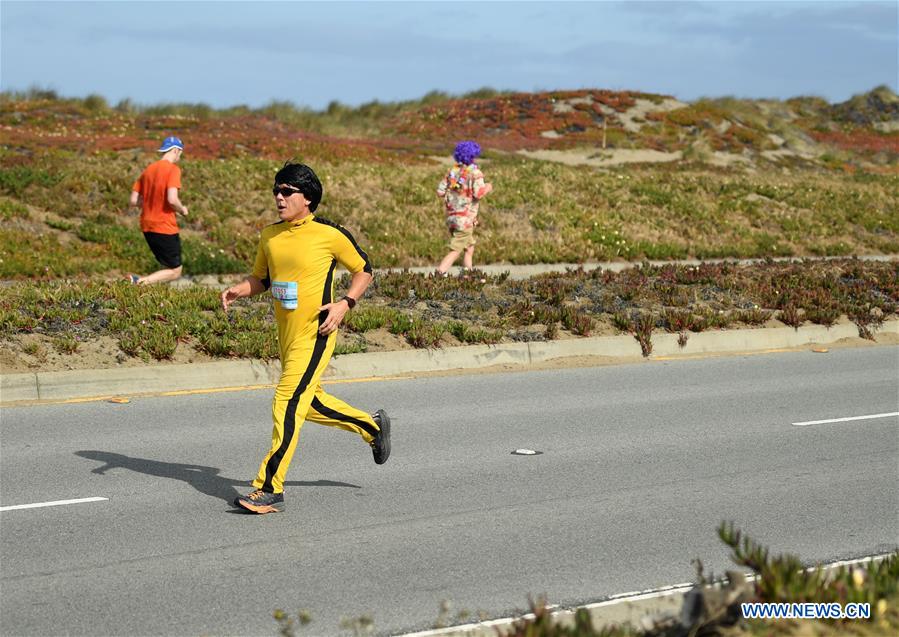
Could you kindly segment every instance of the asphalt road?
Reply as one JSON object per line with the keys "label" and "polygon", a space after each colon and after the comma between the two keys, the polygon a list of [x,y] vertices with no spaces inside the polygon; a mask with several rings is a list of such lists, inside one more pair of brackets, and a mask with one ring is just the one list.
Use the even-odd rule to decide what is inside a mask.
{"label": "asphalt road", "polygon": [[[385,408],[393,419],[393,455],[385,466],[375,466],[368,447],[355,434],[307,424],[289,476],[286,513],[257,516],[235,512],[229,501],[246,489],[269,442],[270,390],[134,399],[130,404],[92,403],[2,408],[0,507],[95,497],[107,500],[48,507],[0,510],[0,634],[10,635],[276,635],[273,609],[308,609],[313,621],[300,635],[339,635],[341,619],[370,615],[379,634],[426,628],[437,618],[440,601],[449,600],[455,609],[499,617],[526,606],[528,595],[545,593],[553,604],[574,604],[625,591],[691,581],[695,556],[717,574],[731,565],[714,527],[728,519],[774,551],[791,551],[808,561],[858,557],[899,547],[899,416],[798,426],[791,423],[899,412],[899,347],[886,346],[817,353],[806,352],[505,374],[481,374],[328,385],[327,390],[362,408]],[[541,455],[511,455],[516,448],[536,449]]]}

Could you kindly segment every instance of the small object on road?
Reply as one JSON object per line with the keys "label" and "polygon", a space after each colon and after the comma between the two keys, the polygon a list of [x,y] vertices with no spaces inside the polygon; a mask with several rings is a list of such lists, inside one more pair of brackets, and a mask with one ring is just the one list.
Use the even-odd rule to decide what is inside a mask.
{"label": "small object on road", "polygon": [[106,401],[110,403],[121,404],[125,404],[130,403],[130,399],[129,398],[121,397],[114,397],[109,399]]}
{"label": "small object on road", "polygon": [[812,351],[816,353],[826,353],[829,351],[828,348],[813,348]]}
{"label": "small object on road", "polygon": [[520,448],[513,451],[511,455],[539,455],[543,452],[524,448]]}

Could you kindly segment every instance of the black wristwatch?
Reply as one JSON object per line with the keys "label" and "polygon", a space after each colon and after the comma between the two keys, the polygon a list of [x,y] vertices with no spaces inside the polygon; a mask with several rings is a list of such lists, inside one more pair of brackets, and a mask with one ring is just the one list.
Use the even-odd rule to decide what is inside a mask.
{"label": "black wristwatch", "polygon": [[352,310],[355,306],[357,302],[356,300],[349,296],[345,296],[341,299],[346,301],[348,305],[350,310]]}

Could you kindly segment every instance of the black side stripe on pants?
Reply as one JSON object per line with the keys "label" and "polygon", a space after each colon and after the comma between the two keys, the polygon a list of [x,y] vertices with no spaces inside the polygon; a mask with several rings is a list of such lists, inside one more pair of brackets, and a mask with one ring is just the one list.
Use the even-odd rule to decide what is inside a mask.
{"label": "black side stripe on pants", "polygon": [[377,436],[378,430],[370,424],[364,421],[341,413],[324,405],[315,397],[312,402],[312,408],[324,416],[342,422],[353,424],[359,426],[372,436]]}
{"label": "black side stripe on pants", "polygon": [[[300,396],[306,391],[314,373],[321,361],[329,336],[317,333],[315,343],[310,361],[290,399],[287,405],[284,421],[282,443],[266,464],[266,476],[261,490],[268,492],[273,492],[272,481],[288,448],[292,441],[296,430],[296,412]],[[322,305],[332,302],[333,292],[333,275],[337,261],[333,259],[325,282],[322,297]],[[320,328],[328,314],[323,311],[319,313],[318,324]]]}

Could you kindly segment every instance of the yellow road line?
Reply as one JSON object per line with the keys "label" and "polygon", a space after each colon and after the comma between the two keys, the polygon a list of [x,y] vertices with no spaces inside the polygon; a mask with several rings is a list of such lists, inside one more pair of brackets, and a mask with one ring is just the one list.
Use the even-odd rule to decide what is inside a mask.
{"label": "yellow road line", "polygon": [[190,390],[177,390],[148,394],[151,396],[179,396],[188,395],[233,392],[249,390],[270,389],[275,386],[272,384],[266,384],[262,385],[255,385],[239,386],[219,388],[196,389]]}
{"label": "yellow road line", "polygon": [[[262,385],[253,385],[218,388],[167,391],[149,394],[151,396],[176,396],[213,393],[233,392],[249,390],[268,389],[274,388],[276,384],[264,384]],[[410,379],[410,375],[400,377],[370,377],[355,379],[344,379],[326,380],[322,381],[322,385],[357,383],[395,380]]]}
{"label": "yellow road line", "polygon": [[[45,405],[56,404],[74,404],[90,402],[108,401],[115,398],[132,397],[167,397],[245,391],[267,389],[273,389],[276,384],[263,384],[218,388],[214,388],[126,394],[119,394],[63,399],[46,399],[30,401],[14,401],[10,403],[4,403],[8,406]],[[322,385],[374,382],[412,379],[412,376],[396,376],[394,377],[369,377],[354,379],[345,379],[323,380]]]}
{"label": "yellow road line", "polygon": [[667,361],[692,360],[716,357],[736,356],[759,355],[774,353],[791,352],[797,351],[797,348],[777,348],[775,349],[744,351],[724,352],[712,352],[696,354],[659,357],[651,357],[649,361]]}

